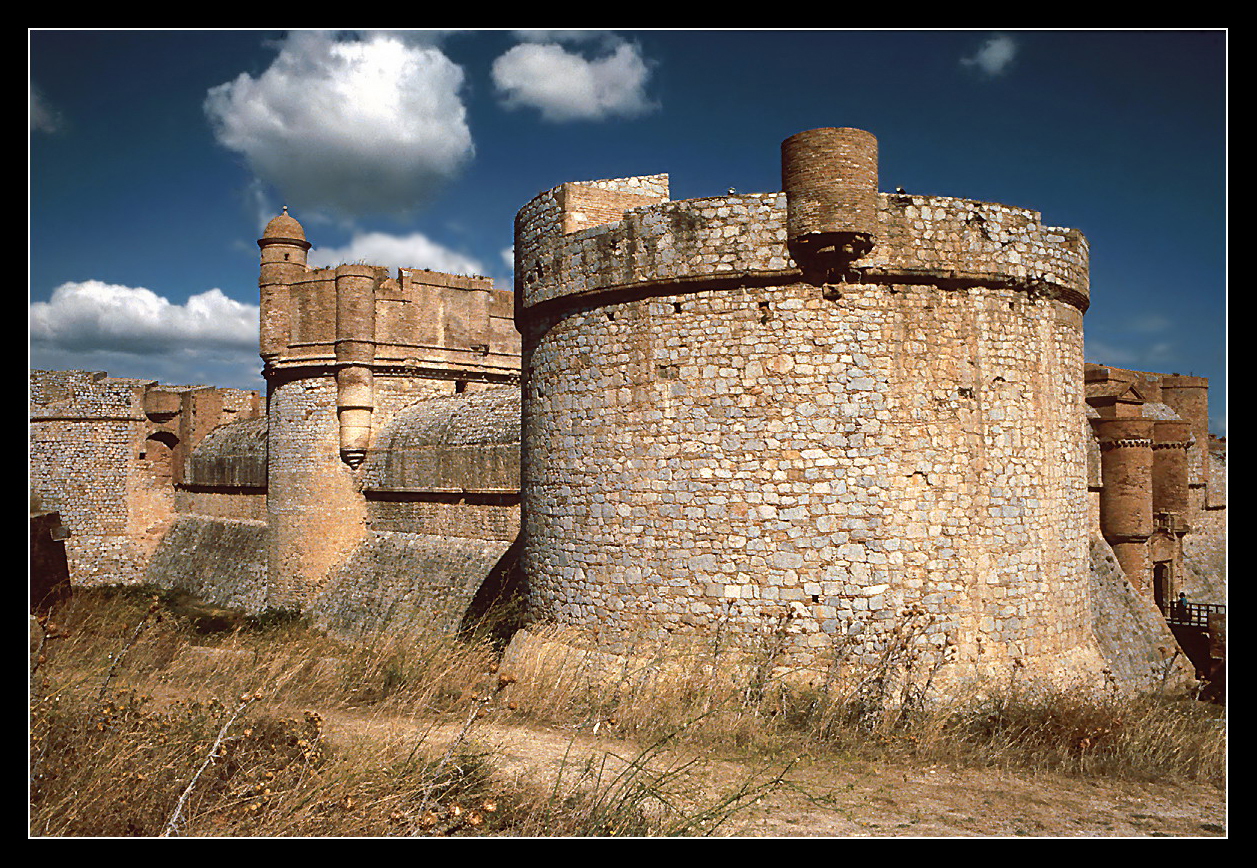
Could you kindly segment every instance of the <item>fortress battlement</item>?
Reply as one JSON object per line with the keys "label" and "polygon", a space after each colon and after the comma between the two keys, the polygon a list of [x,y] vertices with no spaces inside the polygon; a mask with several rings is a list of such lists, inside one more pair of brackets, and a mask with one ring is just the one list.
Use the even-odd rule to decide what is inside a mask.
{"label": "fortress battlement", "polygon": [[[526,310],[562,299],[578,304],[588,295],[608,292],[628,294],[650,287],[684,287],[716,281],[784,281],[815,278],[816,272],[791,243],[791,199],[806,197],[806,191],[742,194],[678,201],[666,199],[666,175],[563,184],[535,197],[517,214],[515,243],[517,252],[516,287],[519,309]],[[1044,225],[1039,211],[951,197],[875,192],[869,197],[868,252],[845,263],[840,277],[828,269],[821,281],[892,285],[942,281],[954,289],[977,283],[999,283],[1039,296],[1056,296],[1085,312],[1089,297],[1089,248],[1080,231]]]}

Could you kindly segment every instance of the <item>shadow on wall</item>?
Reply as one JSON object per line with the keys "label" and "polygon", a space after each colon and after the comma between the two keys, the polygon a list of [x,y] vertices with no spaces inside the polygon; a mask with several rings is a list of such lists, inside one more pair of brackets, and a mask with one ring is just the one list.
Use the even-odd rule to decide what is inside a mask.
{"label": "shadow on wall", "polygon": [[62,524],[59,512],[41,510],[36,502],[32,502],[30,516],[30,566],[29,607],[32,613],[48,611],[71,595],[67,556],[64,542],[70,535],[70,531]]}
{"label": "shadow on wall", "polygon": [[414,631],[461,632],[465,634],[492,634],[513,629],[506,614],[515,607],[512,600],[519,588],[518,543],[508,540],[479,540],[409,532],[376,530],[369,533],[319,594],[308,612],[317,626],[339,636],[356,637],[382,632],[399,635]]}
{"label": "shadow on wall", "polygon": [[515,632],[524,626],[525,604],[527,597],[526,580],[520,565],[521,541],[518,537],[502,556],[476,592],[459,625],[458,634],[464,637],[482,636],[490,639],[496,648],[504,650]]}

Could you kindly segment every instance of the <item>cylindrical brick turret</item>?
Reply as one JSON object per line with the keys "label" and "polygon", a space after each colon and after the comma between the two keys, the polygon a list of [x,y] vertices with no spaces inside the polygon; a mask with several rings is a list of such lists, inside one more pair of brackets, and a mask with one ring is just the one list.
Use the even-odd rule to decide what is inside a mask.
{"label": "cylindrical brick turret", "polygon": [[1103,483],[1100,499],[1100,516],[1102,535],[1112,546],[1127,578],[1136,588],[1146,588],[1148,584],[1145,544],[1153,530],[1151,486],[1153,454],[1153,420],[1140,418],[1093,419],[1100,445]]}
{"label": "cylindrical brick turret", "polygon": [[1189,509],[1187,455],[1191,440],[1190,424],[1184,421],[1162,420],[1154,423],[1152,483],[1152,508],[1154,513],[1169,513],[1185,515]]}
{"label": "cylindrical brick turret", "polygon": [[877,225],[878,185],[877,139],[869,132],[848,128],[822,128],[799,133],[785,140],[781,147],[783,188],[787,201],[788,246],[797,260],[827,254],[849,261],[866,255],[874,245]]}
{"label": "cylindrical brick turret", "polygon": [[1177,413],[1179,417],[1189,423],[1195,442],[1188,452],[1188,474],[1189,486],[1204,486],[1208,477],[1208,447],[1209,425],[1208,398],[1208,378],[1180,375],[1175,374],[1161,377],[1162,401]]}
{"label": "cylindrical brick turret", "polygon": [[340,429],[340,456],[350,466],[356,468],[362,461],[370,444],[372,414],[374,407],[374,378],[370,366],[374,361],[375,303],[374,294],[376,271],[368,265],[341,265],[336,271],[337,322],[335,351],[337,366],[337,411]]}

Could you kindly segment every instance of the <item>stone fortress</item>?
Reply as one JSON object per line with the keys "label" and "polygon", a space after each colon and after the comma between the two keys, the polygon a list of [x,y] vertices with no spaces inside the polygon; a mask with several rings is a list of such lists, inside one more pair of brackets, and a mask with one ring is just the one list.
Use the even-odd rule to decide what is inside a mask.
{"label": "stone fortress", "polygon": [[269,608],[301,611],[340,633],[459,625],[501,593],[522,597],[528,624],[566,624],[609,653],[709,640],[716,631],[749,648],[782,623],[785,659],[807,665],[846,643],[874,656],[906,609],[934,617],[925,641],[947,651],[952,675],[1002,674],[1014,666],[1056,681],[1108,677],[1135,688],[1157,683],[1184,663],[1161,611],[1183,590],[1195,601],[1225,604],[1225,443],[1208,437],[1207,380],[1084,364],[1083,321],[1089,298],[1087,242],[1078,231],[1044,225],[1038,212],[991,203],[878,190],[877,139],[858,129],[813,129],[782,143],[783,191],[671,202],[666,175],[563,184],[532,199],[515,218],[515,292],[496,290],[488,279],[356,265],[310,270],[303,228],[284,212],[260,239],[261,354],[268,396],[219,389],[170,387],[79,372],[31,372],[31,491],[61,513],[74,582],[146,581],[254,612]]}

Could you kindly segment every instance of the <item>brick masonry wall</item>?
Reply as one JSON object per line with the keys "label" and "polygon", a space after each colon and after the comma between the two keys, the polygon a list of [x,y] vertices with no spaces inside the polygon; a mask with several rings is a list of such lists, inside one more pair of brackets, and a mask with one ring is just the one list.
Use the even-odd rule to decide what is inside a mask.
{"label": "brick masonry wall", "polygon": [[32,493],[46,504],[57,504],[72,535],[65,545],[75,585],[134,584],[144,580],[146,564],[175,517],[179,498],[174,484],[182,476],[179,455],[223,420],[253,414],[259,409],[256,392],[193,386],[162,386],[151,380],[112,378],[100,372],[64,371],[34,371],[30,373],[29,476]]}
{"label": "brick masonry wall", "polygon": [[[30,376],[29,485],[46,509],[59,511],[72,536],[65,542],[71,580],[78,585],[139,583],[142,579],[142,564],[154,539],[147,533],[162,516],[153,513],[173,504],[173,493],[168,483],[163,491],[145,472],[145,421],[142,400],[147,381],[111,378],[95,372],[67,371],[31,371]],[[133,513],[133,498],[144,507]]]}

